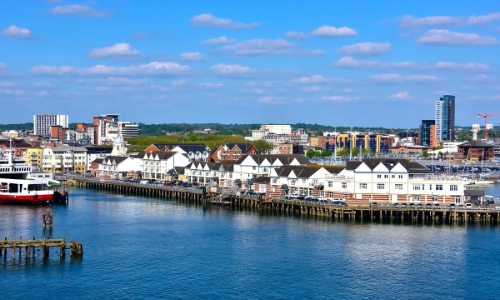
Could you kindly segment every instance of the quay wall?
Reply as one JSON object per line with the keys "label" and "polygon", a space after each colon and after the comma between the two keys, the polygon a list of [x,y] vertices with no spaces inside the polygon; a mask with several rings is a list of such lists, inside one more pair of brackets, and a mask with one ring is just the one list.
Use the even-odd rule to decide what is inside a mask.
{"label": "quay wall", "polygon": [[469,223],[488,224],[498,224],[500,217],[500,210],[492,209],[465,209],[446,207],[396,207],[388,205],[373,207],[366,205],[355,205],[345,206],[314,202],[258,197],[240,196],[225,194],[214,194],[200,190],[186,188],[144,185],[111,181],[101,181],[94,179],[75,178],[68,180],[67,184],[83,188],[96,189],[126,195],[144,196],[165,199],[174,199],[182,202],[206,205],[230,206],[234,208],[275,212],[290,215],[302,215],[319,217],[334,220],[373,221],[393,220],[408,223],[428,223],[465,224]]}

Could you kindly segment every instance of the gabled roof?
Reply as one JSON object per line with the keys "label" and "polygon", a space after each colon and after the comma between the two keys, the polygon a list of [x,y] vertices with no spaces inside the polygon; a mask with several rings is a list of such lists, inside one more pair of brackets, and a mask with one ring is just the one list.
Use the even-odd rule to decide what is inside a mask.
{"label": "gabled roof", "polygon": [[275,171],[279,177],[288,177],[292,171],[297,177],[298,178],[308,178],[315,174],[316,172],[322,168],[331,173],[332,174],[336,174],[340,172],[343,168],[336,167],[332,167],[314,166],[315,167],[307,166],[281,166],[283,167],[275,168]]}
{"label": "gabled roof", "polygon": [[309,160],[305,155],[301,154],[263,154],[259,155],[243,155],[239,160],[235,162],[237,164],[241,164],[246,158],[250,157],[260,165],[263,161],[267,159],[271,164],[274,164],[278,159],[283,165],[287,165],[290,164],[295,158],[300,164],[305,165],[310,164]]}
{"label": "gabled roof", "polygon": [[240,149],[241,149],[243,153],[245,153],[254,145],[252,144],[247,144],[233,143],[229,143],[225,145],[230,149],[232,149],[236,146]]}
{"label": "gabled roof", "polygon": [[[176,147],[180,147],[182,149],[187,152],[204,151],[210,151],[207,145],[203,144],[152,144],[161,151],[166,151],[171,150]],[[192,149],[196,149],[197,150],[192,150]],[[203,149],[201,150],[198,149]]]}
{"label": "gabled roof", "polygon": [[124,161],[125,160],[129,158],[126,156],[108,156],[104,158],[103,159],[103,163],[114,162],[112,161],[116,162],[117,165]]}
{"label": "gabled roof", "polygon": [[98,163],[96,164],[101,164],[103,162],[103,158],[98,158],[94,159],[91,163],[91,164]]}
{"label": "gabled roof", "polygon": [[399,159],[383,158],[381,159],[364,159],[361,161],[350,161],[346,162],[345,170],[354,170],[360,166],[363,162],[369,169],[373,170],[381,163],[391,171],[397,164],[401,164],[409,173],[433,173],[424,166],[419,163],[415,162],[411,162],[406,159]]}

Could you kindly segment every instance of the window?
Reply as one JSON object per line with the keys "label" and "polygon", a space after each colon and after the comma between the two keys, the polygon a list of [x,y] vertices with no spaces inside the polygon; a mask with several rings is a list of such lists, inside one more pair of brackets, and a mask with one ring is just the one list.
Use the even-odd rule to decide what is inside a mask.
{"label": "window", "polygon": [[383,190],[385,187],[385,185],[383,184],[377,184],[377,189],[379,190]]}
{"label": "window", "polygon": [[360,183],[359,186],[360,189],[367,189],[367,183]]}
{"label": "window", "polygon": [[388,175],[384,175],[384,178],[387,179],[388,177]]}
{"label": "window", "polygon": [[429,184],[429,190],[432,190],[432,184]]}
{"label": "window", "polygon": [[426,185],[422,184],[422,190],[425,190],[425,186]]}
{"label": "window", "polygon": [[420,184],[413,184],[413,190],[420,190]]}
{"label": "window", "polygon": [[328,182],[328,187],[331,188],[333,187],[333,182]]}
{"label": "window", "polygon": [[443,190],[443,185],[441,184],[436,184],[436,190]]}
{"label": "window", "polygon": [[432,197],[432,201],[434,202],[438,202],[438,196],[437,195],[433,195]]}
{"label": "window", "polygon": [[381,175],[377,175],[377,178],[381,178]]}
{"label": "window", "polygon": [[256,170],[257,168],[258,167],[254,166],[253,165],[252,170]]}
{"label": "window", "polygon": [[394,179],[395,177],[395,175],[393,175],[390,177]]}
{"label": "window", "polygon": [[420,200],[420,195],[414,195],[414,200],[415,202],[419,202]]}
{"label": "window", "polygon": [[395,184],[395,189],[398,190],[402,190],[403,189],[403,185],[401,184]]}
{"label": "window", "polygon": [[347,188],[347,183],[343,182],[342,183],[342,188],[345,189]]}
{"label": "window", "polygon": [[291,185],[295,185],[295,179],[292,179],[291,181]]}
{"label": "window", "polygon": [[459,196],[455,196],[455,203],[460,204],[461,202],[461,197]]}
{"label": "window", "polygon": [[450,191],[458,191],[458,185],[450,185]]}
{"label": "window", "polygon": [[401,179],[403,178],[403,175],[398,175],[398,178]]}

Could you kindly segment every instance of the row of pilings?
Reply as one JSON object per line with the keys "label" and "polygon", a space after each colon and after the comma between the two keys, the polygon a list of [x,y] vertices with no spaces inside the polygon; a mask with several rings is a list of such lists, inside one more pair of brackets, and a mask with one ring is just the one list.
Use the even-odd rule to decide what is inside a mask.
{"label": "row of pilings", "polygon": [[459,209],[445,206],[438,208],[394,207],[388,205],[384,207],[371,207],[355,206],[333,205],[326,203],[280,199],[266,199],[262,197],[227,195],[213,194],[204,190],[173,187],[153,186],[110,181],[101,181],[89,179],[76,179],[77,186],[84,188],[97,189],[125,195],[143,196],[167,199],[184,200],[182,202],[209,205],[228,206],[239,209],[250,209],[258,211],[265,211],[289,215],[299,215],[319,217],[334,220],[371,221],[377,222],[394,221],[405,223],[448,224],[498,224],[500,217],[500,210],[483,208],[479,209]]}

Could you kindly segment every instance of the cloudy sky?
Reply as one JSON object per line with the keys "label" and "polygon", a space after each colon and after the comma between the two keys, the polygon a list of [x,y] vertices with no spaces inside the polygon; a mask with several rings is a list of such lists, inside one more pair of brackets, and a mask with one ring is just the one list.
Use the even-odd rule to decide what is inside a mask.
{"label": "cloudy sky", "polygon": [[[314,123],[336,126],[377,126],[407,128],[417,127],[422,119],[434,119],[434,102],[444,94],[456,95],[457,126],[483,122],[476,114],[500,112],[500,1],[281,1],[154,1],[100,0],[89,2],[59,0],[3,0],[0,6],[0,100],[2,107],[2,124],[33,121],[33,114],[48,113],[68,114],[71,122],[91,122],[91,117],[107,113],[119,113],[124,121],[151,123],[209,122],[226,123]],[[491,123],[498,125],[500,117],[492,118]]]}

